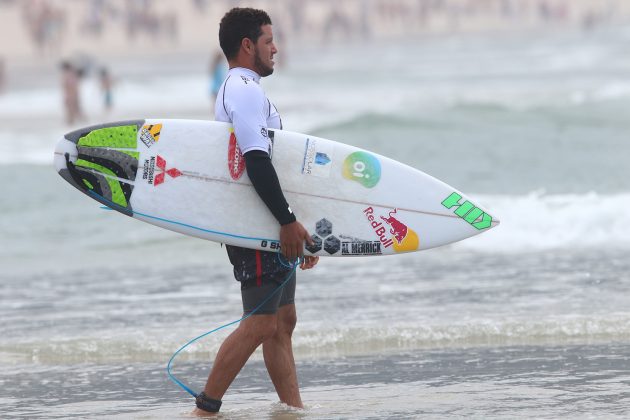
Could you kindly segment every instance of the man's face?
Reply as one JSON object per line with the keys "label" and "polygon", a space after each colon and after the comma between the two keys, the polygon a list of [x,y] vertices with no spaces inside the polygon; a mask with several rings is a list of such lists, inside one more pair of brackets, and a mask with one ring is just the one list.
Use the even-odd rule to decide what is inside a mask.
{"label": "man's face", "polygon": [[262,29],[262,34],[258,39],[255,45],[255,52],[254,63],[255,71],[262,77],[270,76],[274,71],[273,67],[274,67],[273,55],[277,53],[277,50],[273,41],[272,26],[270,25],[264,25],[260,28]]}

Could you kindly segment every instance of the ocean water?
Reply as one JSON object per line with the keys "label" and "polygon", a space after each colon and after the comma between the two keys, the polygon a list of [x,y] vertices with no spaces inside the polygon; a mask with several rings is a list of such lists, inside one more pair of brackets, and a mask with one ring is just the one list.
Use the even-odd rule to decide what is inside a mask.
{"label": "ocean water", "polygon": [[[572,418],[627,418],[630,413],[630,194],[627,159],[630,154],[630,57],[627,53],[630,33],[627,28],[611,28],[597,32],[431,38],[396,43],[340,45],[289,52],[275,75],[264,80],[264,87],[281,112],[285,128],[343,141],[392,157],[437,177],[476,198],[501,219],[501,226],[477,237],[439,249],[387,258],[322,259],[316,269],[298,275],[297,303],[299,320],[293,341],[305,410],[294,410],[278,402],[260,354],[256,353],[227,393],[220,419]],[[240,294],[223,249],[217,244],[185,237],[106,211],[58,178],[51,166],[54,143],[71,128],[63,125],[56,85],[7,92],[0,97],[0,186],[3,199],[0,203],[0,413],[2,418],[191,418],[193,399],[168,379],[164,368],[172,354],[189,339],[240,317]],[[95,82],[85,80],[83,97],[90,120],[78,125],[142,117],[207,118],[211,113],[203,58],[191,57],[187,68],[137,60],[119,65],[113,113],[101,111]],[[201,390],[217,349],[230,330],[222,330],[192,345],[174,361],[174,374],[194,389]]]}

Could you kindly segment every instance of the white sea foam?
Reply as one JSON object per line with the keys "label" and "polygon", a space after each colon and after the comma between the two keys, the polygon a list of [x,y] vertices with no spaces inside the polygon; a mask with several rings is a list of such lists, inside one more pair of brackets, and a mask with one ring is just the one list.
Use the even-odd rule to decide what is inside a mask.
{"label": "white sea foam", "polygon": [[[424,349],[464,348],[489,346],[591,344],[630,340],[630,312],[600,315],[566,315],[505,319],[479,318],[445,324],[435,323],[387,323],[385,319],[382,325],[359,326],[361,324],[341,325],[336,323],[326,324],[311,322],[301,326],[294,336],[294,352],[298,358],[330,358]],[[16,343],[7,343],[0,345],[0,350],[3,360],[18,364],[26,363],[45,364],[143,362],[160,362],[168,359],[172,354],[198,331],[198,326],[190,326],[176,330],[144,330],[138,333],[119,331],[84,331],[80,337],[70,338],[53,338]],[[178,361],[193,360],[206,360],[215,355],[230,329],[208,336],[186,348],[178,357]],[[261,359],[261,354],[256,354],[253,359]]]}
{"label": "white sea foam", "polygon": [[[167,255],[178,261],[202,261],[206,258],[197,249],[199,243],[197,239],[187,238],[123,216],[118,213],[99,210],[99,205],[67,186],[59,179],[59,188],[66,188],[57,202],[54,195],[44,203],[35,196],[21,206],[14,206],[6,212],[0,225],[12,240],[12,246],[0,249],[0,260],[4,262],[6,272],[40,271],[54,266],[67,255],[79,252],[84,256],[74,261],[73,267],[108,266],[111,259],[115,259],[120,265],[131,264],[136,260],[159,262],[158,255]],[[627,233],[630,225],[630,213],[624,210],[630,207],[630,193],[608,194],[589,193],[585,194],[560,194],[550,195],[537,192],[524,195],[468,195],[501,221],[500,225],[489,231],[437,250],[447,252],[451,250],[489,254],[512,254],[559,250],[576,251],[606,249],[630,249],[630,237]],[[58,240],[71,234],[74,225],[69,219],[80,221],[82,233],[69,241]],[[45,184],[56,188],[56,176],[52,170],[48,170],[46,176],[53,178]],[[41,205],[47,208],[46,217],[42,217]],[[32,266],[23,262],[31,259],[38,262]],[[29,188],[39,188],[35,178]],[[204,243],[203,249],[219,249]],[[55,218],[62,222],[51,225],[49,221]],[[120,254],[121,243],[125,252]]]}
{"label": "white sea foam", "polygon": [[499,227],[472,239],[460,242],[454,245],[459,248],[487,252],[522,252],[558,249],[574,249],[630,247],[630,236],[627,231],[630,224],[630,212],[624,210],[630,207],[630,193],[603,195],[598,193],[549,195],[539,192],[534,192],[524,196],[479,196],[479,200],[501,220]]}

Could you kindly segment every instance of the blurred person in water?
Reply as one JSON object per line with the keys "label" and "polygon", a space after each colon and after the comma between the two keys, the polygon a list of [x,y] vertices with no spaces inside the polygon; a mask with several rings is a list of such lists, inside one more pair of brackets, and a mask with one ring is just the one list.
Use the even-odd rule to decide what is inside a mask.
{"label": "blurred person in water", "polygon": [[81,73],[70,61],[63,61],[61,64],[61,82],[63,101],[66,123],[71,125],[84,118],[80,102],[80,83]]}
{"label": "blurred person in water", "polygon": [[3,57],[0,57],[0,93],[1,95],[4,91],[6,86],[6,66],[5,61]]}
{"label": "blurred person in water", "polygon": [[228,68],[227,68],[223,54],[220,52],[216,52],[213,57],[210,63],[209,69],[209,91],[210,95],[211,103],[214,106],[219,91],[226,77]]}
{"label": "blurred person in water", "polygon": [[111,75],[109,71],[106,67],[102,67],[99,71],[99,82],[101,90],[103,97],[103,103],[105,111],[109,113],[113,106],[113,80]]}

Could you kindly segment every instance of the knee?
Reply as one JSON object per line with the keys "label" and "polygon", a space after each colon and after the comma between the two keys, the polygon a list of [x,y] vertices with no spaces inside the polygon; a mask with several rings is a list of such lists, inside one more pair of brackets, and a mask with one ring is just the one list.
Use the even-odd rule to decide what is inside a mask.
{"label": "knee", "polygon": [[275,336],[278,329],[277,322],[275,319],[265,319],[248,325],[247,334],[250,338],[250,340],[258,345],[270,338]]}
{"label": "knee", "polygon": [[277,332],[283,334],[291,336],[296,326],[297,322],[297,315],[295,310],[288,310],[279,317],[278,324]]}

